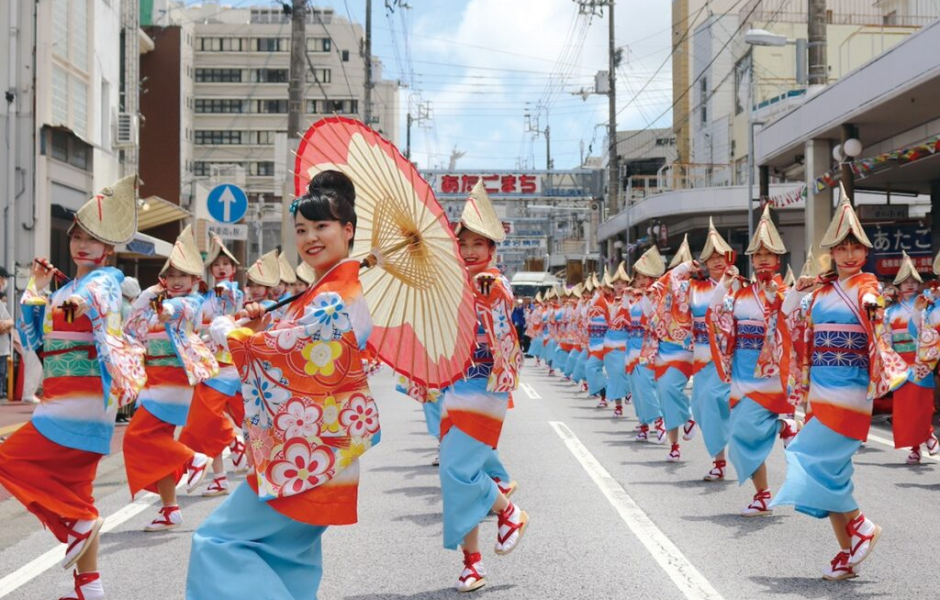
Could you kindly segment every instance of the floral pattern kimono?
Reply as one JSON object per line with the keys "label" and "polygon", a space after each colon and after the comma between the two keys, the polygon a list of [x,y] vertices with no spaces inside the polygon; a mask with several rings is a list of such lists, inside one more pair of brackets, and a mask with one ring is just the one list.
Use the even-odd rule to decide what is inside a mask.
{"label": "floral pattern kimono", "polygon": [[196,330],[201,321],[202,307],[204,298],[195,292],[185,296],[162,299],[160,310],[171,315],[165,324],[160,324],[158,311],[152,306],[157,294],[149,289],[143,291],[133,305],[123,331],[146,349],[147,384],[140,396],[139,401],[152,415],[165,422],[180,426],[185,425],[194,386],[219,374],[219,365],[212,352],[201,339]]}
{"label": "floral pattern kimono", "polygon": [[334,267],[285,310],[283,318],[276,320],[268,330],[256,333],[246,327],[233,330],[226,336],[233,360],[238,369],[246,408],[245,437],[254,470],[247,480],[260,499],[292,519],[313,525],[351,524],[357,521],[358,458],[380,440],[379,414],[363,368],[362,354],[373,326],[358,277],[359,262],[348,258]]}
{"label": "floral pattern kimono", "polygon": [[[126,339],[121,330],[121,311],[122,299],[120,285],[124,277],[119,270],[104,266],[64,286],[47,298],[36,291],[31,279],[22,298],[22,312],[18,326],[24,350],[35,350],[43,346],[44,398],[32,415],[32,424],[46,437],[59,445],[102,454],[109,454],[116,408],[135,401],[146,380],[142,362],[143,350]],[[82,297],[88,308],[86,314],[72,321],[67,320],[62,304],[71,296]]]}
{"label": "floral pattern kimono", "polygon": [[493,448],[497,447],[505,415],[509,405],[509,394],[517,388],[523,357],[515,331],[510,319],[513,300],[511,290],[496,269],[485,271],[495,278],[488,295],[476,293],[476,310],[478,319],[477,342],[473,357],[473,363],[463,378],[445,391],[441,435],[445,437],[450,427],[455,427],[476,440]]}
{"label": "floral pattern kimono", "polygon": [[688,266],[680,265],[665,274],[651,286],[648,296],[653,308],[649,321],[651,338],[647,351],[651,353],[654,348],[658,354],[655,360],[648,361],[654,368],[658,380],[671,367],[679,371],[688,379],[692,373],[692,356],[693,322],[690,306],[691,302],[691,282],[679,276],[688,270]]}

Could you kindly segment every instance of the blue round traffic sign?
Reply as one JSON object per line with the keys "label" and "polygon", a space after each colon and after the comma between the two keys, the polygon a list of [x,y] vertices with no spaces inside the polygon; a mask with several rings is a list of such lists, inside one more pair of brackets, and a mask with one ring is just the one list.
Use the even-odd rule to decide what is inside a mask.
{"label": "blue round traffic sign", "polygon": [[216,221],[222,223],[234,223],[243,219],[247,211],[248,205],[247,196],[243,190],[237,186],[230,184],[220,184],[211,190],[207,199],[207,206],[210,216]]}

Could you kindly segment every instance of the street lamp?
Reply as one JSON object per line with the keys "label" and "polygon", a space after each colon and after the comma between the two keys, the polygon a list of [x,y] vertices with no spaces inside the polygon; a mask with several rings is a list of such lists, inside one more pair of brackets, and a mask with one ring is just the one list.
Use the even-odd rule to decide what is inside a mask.
{"label": "street lamp", "polygon": [[750,29],[745,35],[745,42],[750,45],[754,46],[775,47],[785,46],[789,42],[785,36],[778,35],[762,29]]}

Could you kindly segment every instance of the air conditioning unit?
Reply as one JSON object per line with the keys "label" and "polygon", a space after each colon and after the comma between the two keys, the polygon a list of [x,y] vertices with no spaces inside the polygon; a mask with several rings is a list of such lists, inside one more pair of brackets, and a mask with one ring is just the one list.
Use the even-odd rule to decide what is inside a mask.
{"label": "air conditioning unit", "polygon": [[115,125],[114,139],[113,146],[117,148],[137,146],[138,142],[138,138],[139,126],[138,115],[126,113],[118,113]]}

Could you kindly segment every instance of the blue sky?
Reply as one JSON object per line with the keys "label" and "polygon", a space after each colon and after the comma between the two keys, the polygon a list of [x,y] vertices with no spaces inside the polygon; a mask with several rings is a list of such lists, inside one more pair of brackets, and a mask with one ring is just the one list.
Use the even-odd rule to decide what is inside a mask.
{"label": "blue sky", "polygon": [[[373,0],[373,53],[383,60],[385,78],[397,79],[409,86],[401,91],[401,107],[429,102],[431,118],[412,129],[412,157],[422,168],[447,167],[452,149],[467,153],[456,164],[461,169],[515,169],[520,162],[531,168],[545,168],[545,137],[526,133],[525,111],[538,116],[539,130],[550,124],[554,168],[573,168],[579,164],[581,153],[601,154],[608,112],[606,96],[592,95],[585,101],[573,92],[593,89],[595,72],[607,69],[608,16],[588,18],[578,15],[578,5],[572,0],[406,0],[411,8],[387,10],[385,0]],[[639,129],[651,124],[662,127],[671,125],[671,66],[667,61],[670,49],[670,2],[666,0],[620,1],[616,13],[616,42],[624,51],[618,75],[618,130]],[[364,24],[365,0],[320,0],[315,3]],[[405,141],[403,109],[400,145],[404,151]],[[231,3],[236,5],[267,4],[264,0]]]}

